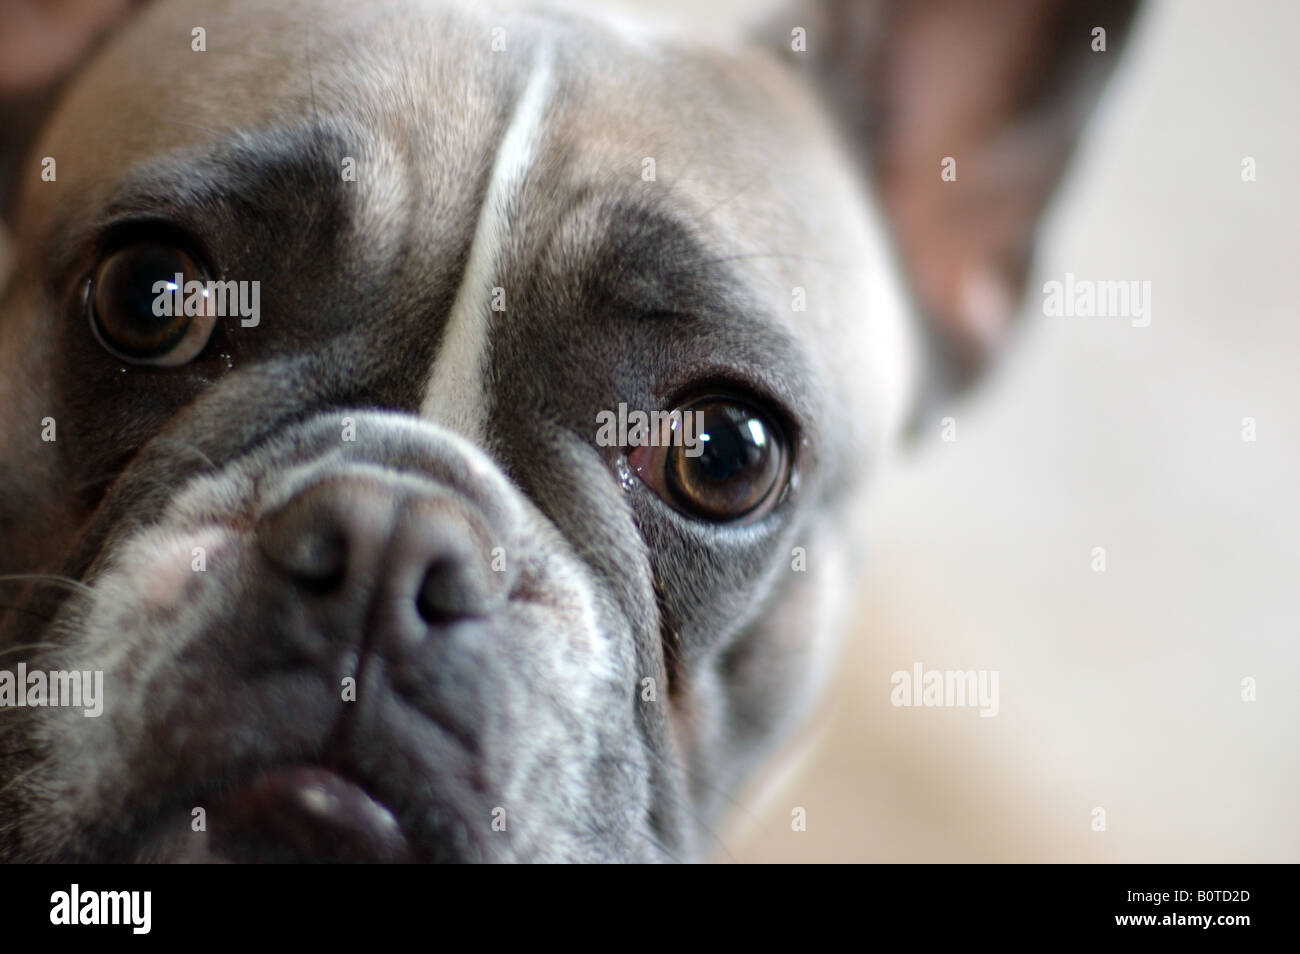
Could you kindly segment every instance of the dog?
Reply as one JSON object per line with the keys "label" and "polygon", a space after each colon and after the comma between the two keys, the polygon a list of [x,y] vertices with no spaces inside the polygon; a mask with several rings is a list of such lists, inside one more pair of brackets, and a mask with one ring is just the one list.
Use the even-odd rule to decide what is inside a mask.
{"label": "dog", "polygon": [[[708,857],[711,832],[733,792],[809,706],[829,669],[866,545],[856,527],[872,478],[928,410],[977,381],[1011,331],[1039,220],[1132,23],[1134,3],[834,0],[776,9],[755,26],[718,39],[599,7],[536,3],[159,0],[108,30],[92,56],[27,97],[30,139],[10,147],[7,205],[15,261],[0,306],[0,661],[13,676],[0,724],[0,858],[6,861],[693,861]],[[87,698],[102,675],[101,713],[54,698],[77,675]]]}

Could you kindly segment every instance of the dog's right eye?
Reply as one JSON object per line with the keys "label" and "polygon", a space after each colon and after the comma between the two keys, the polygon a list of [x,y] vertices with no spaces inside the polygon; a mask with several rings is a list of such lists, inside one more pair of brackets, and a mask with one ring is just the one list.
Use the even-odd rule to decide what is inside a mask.
{"label": "dog's right eye", "polygon": [[102,258],[87,283],[85,304],[92,330],[100,344],[115,356],[132,363],[171,366],[185,364],[201,352],[211,334],[216,321],[208,312],[206,297],[185,294],[186,282],[204,282],[206,277],[191,255],[178,247],[144,241],[115,250]]}

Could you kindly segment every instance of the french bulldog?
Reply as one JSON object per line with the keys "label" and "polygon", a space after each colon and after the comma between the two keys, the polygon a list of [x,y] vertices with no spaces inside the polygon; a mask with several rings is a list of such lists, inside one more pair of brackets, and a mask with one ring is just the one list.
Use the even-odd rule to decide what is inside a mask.
{"label": "french bulldog", "polygon": [[[874,475],[931,407],[974,382],[1011,330],[1038,223],[1134,17],[1132,1],[832,0],[778,8],[728,39],[594,5],[434,0],[158,0],[98,36],[93,52],[24,95],[6,152],[5,201],[14,259],[0,309],[0,669],[11,674],[0,717],[0,859],[7,861],[689,861],[705,859],[731,794],[807,709],[829,670],[864,551],[860,515]],[[58,697],[72,675],[102,676],[100,713]]]}

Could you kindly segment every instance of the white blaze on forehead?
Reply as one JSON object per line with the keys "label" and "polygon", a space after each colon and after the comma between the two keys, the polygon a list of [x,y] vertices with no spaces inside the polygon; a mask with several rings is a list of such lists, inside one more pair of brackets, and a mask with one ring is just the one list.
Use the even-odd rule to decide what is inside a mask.
{"label": "white blaze on forehead", "polygon": [[421,415],[475,441],[482,439],[487,410],[483,382],[490,324],[495,314],[492,310],[494,288],[505,286],[498,269],[501,253],[509,239],[511,212],[533,160],[543,120],[553,89],[551,53],[544,45],[538,54],[525,89],[517,103],[497,151],[486,194],[469,251],[466,269],[455,297],[421,407]]}

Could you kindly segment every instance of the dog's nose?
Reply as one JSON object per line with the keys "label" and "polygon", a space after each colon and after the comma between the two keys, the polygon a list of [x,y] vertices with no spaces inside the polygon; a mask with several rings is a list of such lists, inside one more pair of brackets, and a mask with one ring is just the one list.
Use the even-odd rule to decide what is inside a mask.
{"label": "dog's nose", "polygon": [[339,599],[365,613],[364,627],[375,638],[409,647],[423,641],[432,627],[491,614],[505,598],[506,579],[491,567],[491,544],[473,510],[452,494],[370,474],[328,478],[302,490],[256,523],[256,540],[263,555],[305,600],[331,603]]}

